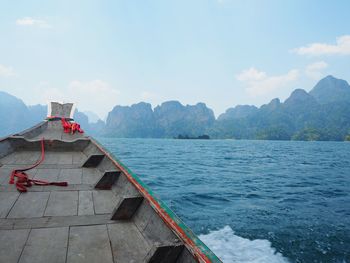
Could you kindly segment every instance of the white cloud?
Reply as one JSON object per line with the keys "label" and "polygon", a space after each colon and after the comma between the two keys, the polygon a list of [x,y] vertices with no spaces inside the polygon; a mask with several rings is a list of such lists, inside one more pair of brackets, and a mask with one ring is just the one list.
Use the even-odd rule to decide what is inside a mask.
{"label": "white cloud", "polygon": [[307,66],[305,70],[305,74],[309,77],[316,80],[320,79],[320,76],[321,78],[323,74],[322,71],[328,67],[328,64],[326,62],[322,61],[318,61],[318,62],[313,63]]}
{"label": "white cloud", "polygon": [[95,113],[100,116],[106,116],[109,111],[117,104],[118,100],[119,91],[113,88],[106,82],[97,79],[97,80],[88,81],[86,82],[78,80],[71,81],[66,87],[62,88],[58,88],[52,87],[46,82],[42,82],[39,84],[38,91],[41,96],[41,103],[46,103],[50,101],[73,102],[77,103],[77,108],[81,111],[89,110]]}
{"label": "white cloud", "polygon": [[42,28],[51,28],[51,25],[46,22],[45,20],[32,18],[33,17],[23,17],[25,18],[18,19],[16,20],[16,24],[20,26],[36,26]]}
{"label": "white cloud", "polygon": [[261,71],[259,71],[253,67],[252,67],[247,70],[243,70],[240,74],[239,73],[236,77],[238,80],[243,82],[250,81],[258,81],[263,79],[266,78],[266,73]]}
{"label": "white cloud", "polygon": [[277,89],[280,89],[285,87],[297,79],[299,74],[298,70],[294,69],[283,75],[272,76],[268,76],[265,72],[257,70],[257,69],[253,67],[247,70],[243,70],[240,74],[236,75],[237,80],[241,81],[245,86],[246,90],[248,94],[255,97],[267,94]]}
{"label": "white cloud", "polygon": [[294,52],[300,55],[310,55],[314,56],[325,55],[350,55],[350,35],[345,35],[338,37],[335,44],[317,43],[313,43],[306,46],[297,48],[292,50],[292,52]]}
{"label": "white cloud", "polygon": [[0,76],[4,77],[8,77],[16,75],[15,74],[15,73],[12,67],[8,67],[4,65],[0,64]]}

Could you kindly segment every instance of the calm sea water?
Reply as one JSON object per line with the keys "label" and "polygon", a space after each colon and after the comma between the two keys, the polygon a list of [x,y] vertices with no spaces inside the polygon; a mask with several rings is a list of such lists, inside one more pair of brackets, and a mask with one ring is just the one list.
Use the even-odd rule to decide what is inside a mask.
{"label": "calm sea water", "polygon": [[350,262],[350,143],[336,142],[287,142],[265,141],[201,140],[126,139],[114,139],[98,138],[102,143],[154,190],[209,247],[225,262]]}

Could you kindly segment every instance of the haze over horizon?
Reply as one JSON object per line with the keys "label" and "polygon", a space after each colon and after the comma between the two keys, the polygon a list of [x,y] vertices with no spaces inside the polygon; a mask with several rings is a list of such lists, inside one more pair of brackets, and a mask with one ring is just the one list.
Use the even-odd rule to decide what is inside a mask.
{"label": "haze over horizon", "polygon": [[218,115],[230,107],[240,104],[252,104],[258,106],[276,97],[284,101],[296,87],[310,91],[320,78],[330,74],[338,78],[350,80],[350,48],[349,15],[350,3],[346,1],[331,2],[307,1],[245,1],[239,2],[230,0],[192,1],[149,1],[106,1],[100,2],[70,1],[55,1],[48,3],[37,1],[27,1],[20,4],[9,2],[2,3],[0,32],[4,40],[0,42],[0,89],[23,99],[26,104],[44,104],[49,100],[75,101],[81,111],[94,111],[102,120],[115,105],[128,105],[142,101],[151,103],[153,107],[167,100],[177,100],[184,104],[206,103]]}

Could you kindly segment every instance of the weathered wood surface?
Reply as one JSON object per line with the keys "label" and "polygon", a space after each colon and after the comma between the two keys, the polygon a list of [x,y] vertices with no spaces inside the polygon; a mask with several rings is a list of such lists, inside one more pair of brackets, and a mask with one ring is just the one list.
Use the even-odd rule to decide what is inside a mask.
{"label": "weathered wood surface", "polygon": [[25,193],[22,193],[19,197],[17,201],[15,203],[8,216],[8,218],[22,218],[41,217],[43,216],[47,202],[48,199],[50,194],[49,192],[29,192]]}
{"label": "weathered wood surface", "polygon": [[94,204],[95,214],[110,214],[113,210],[115,206],[117,199],[117,197],[114,192],[106,190],[97,190],[93,191],[93,200]]}
{"label": "weathered wood surface", "polygon": [[87,156],[81,152],[80,151],[78,152],[73,152],[72,155],[72,160],[73,164],[76,164],[80,166],[80,167],[82,166],[84,161],[86,160]]}
{"label": "weathered wood surface", "polygon": [[6,166],[2,166],[1,168],[0,166],[0,185],[3,184],[8,184],[9,178],[10,178],[10,174],[13,169]]}
{"label": "weathered wood surface", "polygon": [[145,238],[151,243],[174,243],[178,242],[178,239],[174,233],[167,227],[162,219],[161,219],[147,202],[148,201],[144,200],[140,206],[137,210],[133,218],[133,220]]}
{"label": "weathered wood surface", "polygon": [[177,260],[177,263],[196,263],[198,262],[188,250],[187,248],[184,248],[179,256]]}
{"label": "weathered wood surface", "polygon": [[102,174],[98,169],[92,168],[82,168],[82,184],[95,184],[101,176]]}
{"label": "weathered wood surface", "polygon": [[98,166],[98,169],[103,172],[105,171],[118,170],[114,163],[108,158],[103,158],[103,159]]}
{"label": "weathered wood surface", "polygon": [[92,195],[92,191],[79,191],[79,200],[78,215],[94,215],[94,207]]}
{"label": "weathered wood surface", "polygon": [[[194,262],[193,256],[184,246],[135,187],[108,157],[86,137],[80,134],[72,136],[63,132],[60,122],[50,122],[38,133],[31,131],[27,138],[25,134],[10,138],[10,144],[0,147],[0,155],[0,262],[14,262],[18,263],[35,262],[97,262],[101,263],[110,262],[176,262]],[[29,167],[41,157],[40,140],[45,135],[45,160],[37,167],[27,172],[30,178],[49,181],[68,181],[68,187],[34,185],[28,188],[28,193],[19,193],[14,185],[7,184],[12,170]]]}
{"label": "weathered wood surface", "polygon": [[69,185],[74,184],[81,184],[82,180],[82,170],[81,168],[78,168],[74,169],[61,169],[58,177],[58,181],[64,181],[68,183]]}
{"label": "weathered wood surface", "polygon": [[96,189],[105,190],[110,190],[115,183],[118,179],[120,175],[120,171],[106,171],[103,175],[98,181],[95,186]]}
{"label": "weathered wood surface", "polygon": [[143,202],[143,197],[139,196],[130,196],[124,197],[124,196],[120,198],[119,199],[115,208],[112,213],[111,219],[114,220],[124,220],[131,219],[134,214],[141,204],[142,200]]}
{"label": "weathered wood surface", "polygon": [[[93,190],[94,188],[95,190],[94,185],[84,184],[80,184],[76,185],[72,184],[71,185],[65,186],[66,187],[50,185],[46,186],[41,186],[35,185],[26,189],[29,192],[42,192],[61,191],[71,191],[75,190],[80,191]],[[18,192],[14,185],[10,185],[7,183],[3,185],[0,185],[0,192]]]}
{"label": "weathered wood surface", "polygon": [[149,252],[145,258],[143,262],[152,263],[175,263],[179,257],[184,248],[184,245],[180,243],[176,244],[161,245],[155,244]]}
{"label": "weathered wood surface", "polygon": [[0,192],[0,218],[5,218],[8,214],[11,209],[19,196],[19,193],[17,192]]}
{"label": "weathered wood surface", "polygon": [[108,234],[106,225],[97,225],[93,226],[86,226],[70,227],[69,242],[67,258],[67,263],[94,263],[98,262],[109,263],[113,263],[113,258]]}
{"label": "weathered wood surface", "polygon": [[65,262],[68,240],[68,235],[69,227],[62,227],[60,228],[48,228],[32,229],[30,233],[27,241],[20,258],[19,263],[48,263],[46,262],[54,263],[58,263]]}
{"label": "weathered wood surface", "polygon": [[72,152],[56,152],[48,151],[46,152],[45,153],[45,159],[43,163],[46,164],[73,164],[73,157]]}
{"label": "weathered wood surface", "polygon": [[51,192],[50,196],[45,213],[45,216],[64,216],[77,215],[78,201],[78,191],[53,191],[55,192]]}
{"label": "weathered wood surface", "polygon": [[46,228],[57,227],[76,226],[87,225],[106,224],[115,223],[115,221],[110,221],[110,214],[104,214],[100,215],[96,215],[76,216],[61,216],[45,217],[25,219],[24,218],[6,219],[0,219],[0,229],[3,230],[17,229],[38,228]]}
{"label": "weathered wood surface", "polygon": [[30,231],[29,229],[23,229],[21,230],[0,230],[0,262],[3,263],[17,263],[21,255],[24,246]]}
{"label": "weathered wood surface", "polygon": [[1,159],[1,162],[4,164],[15,164],[19,166],[22,166],[27,164],[31,164],[37,161],[40,157],[40,153],[36,151],[18,151],[20,152],[15,152]]}
{"label": "weathered wood surface", "polygon": [[60,172],[60,169],[58,168],[51,168],[53,169],[47,168],[42,168],[44,169],[39,168],[38,167],[37,172],[34,177],[34,179],[41,180],[49,181],[53,182],[58,181],[58,177]]}
{"label": "weathered wood surface", "polygon": [[115,262],[121,263],[138,262],[142,262],[146,256],[152,245],[147,242],[139,231],[137,227],[131,222],[124,222],[117,224],[111,224],[107,225],[112,247]]}
{"label": "weathered wood surface", "polygon": [[101,162],[104,157],[104,155],[102,154],[92,154],[94,155],[90,155],[85,162],[84,161],[83,167],[88,168],[94,168],[98,166]]}

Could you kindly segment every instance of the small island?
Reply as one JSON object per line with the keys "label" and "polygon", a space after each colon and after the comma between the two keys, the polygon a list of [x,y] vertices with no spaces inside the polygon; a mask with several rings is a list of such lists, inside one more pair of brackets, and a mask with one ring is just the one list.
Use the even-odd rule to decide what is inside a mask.
{"label": "small island", "polygon": [[174,139],[194,139],[209,140],[210,138],[210,136],[208,135],[202,135],[195,137],[190,136],[186,135],[179,134],[176,138],[175,136]]}

